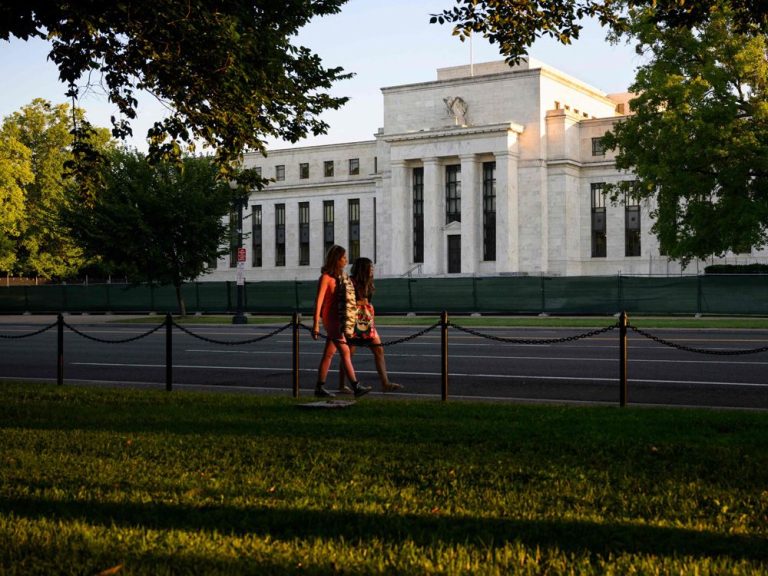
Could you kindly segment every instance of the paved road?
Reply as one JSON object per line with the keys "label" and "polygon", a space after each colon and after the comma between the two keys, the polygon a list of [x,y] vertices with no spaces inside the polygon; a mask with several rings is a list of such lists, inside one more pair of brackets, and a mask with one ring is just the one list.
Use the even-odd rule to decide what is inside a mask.
{"label": "paved road", "polygon": [[[452,328],[449,332],[449,397],[456,398],[619,404],[618,330],[562,343],[550,343],[546,340],[577,336],[591,330],[538,328],[516,329],[477,329],[490,336],[530,340],[524,344],[505,343],[478,337]],[[706,355],[673,348],[629,331],[629,403],[768,409],[768,353],[732,355]],[[291,330],[249,345],[223,345],[205,340],[236,342],[272,333],[276,326],[219,326],[187,325],[187,329],[204,340],[173,330],[173,386],[228,386],[289,394],[291,389]],[[68,329],[65,333],[65,381],[150,383],[162,389],[165,384],[165,335],[164,329],[128,344],[96,343]],[[439,329],[405,343],[387,347],[386,354],[392,379],[408,387],[403,397],[441,397],[441,359]],[[0,378],[56,380],[56,332],[52,330],[36,336],[20,339],[0,339]],[[678,346],[717,351],[750,350],[768,345],[768,331],[650,329],[646,331]],[[145,334],[152,326],[107,324],[81,316],[67,321],[88,336],[106,340],[120,340]],[[307,331],[301,330],[300,361],[302,395],[311,393],[323,344],[311,340]],[[20,336],[46,326],[41,319],[6,320],[0,324],[1,336]],[[354,362],[362,380],[379,389],[370,351],[360,349]],[[385,342],[409,336],[422,329],[417,327],[386,327],[379,329]],[[333,371],[328,381],[332,387],[337,374]]]}

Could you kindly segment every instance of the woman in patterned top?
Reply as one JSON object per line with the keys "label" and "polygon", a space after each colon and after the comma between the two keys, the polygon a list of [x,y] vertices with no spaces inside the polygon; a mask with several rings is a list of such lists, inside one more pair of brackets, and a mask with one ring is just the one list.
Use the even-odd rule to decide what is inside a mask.
{"label": "woman in patterned top", "polygon": [[321,270],[314,310],[312,336],[316,341],[319,335],[319,324],[321,317],[326,334],[326,341],[323,355],[319,367],[315,396],[320,397],[334,397],[332,393],[326,390],[324,386],[333,356],[338,349],[341,357],[340,372],[344,373],[351,383],[351,388],[356,398],[369,392],[372,388],[359,385],[351,359],[350,350],[346,340],[346,316],[347,288],[350,283],[348,276],[343,272],[347,262],[346,249],[335,244],[327,252],[324,265]]}
{"label": "woman in patterned top", "polygon": [[[374,316],[371,300],[375,291],[374,278],[374,263],[368,258],[361,257],[356,259],[351,269],[351,279],[354,286],[357,305],[369,306],[372,320]],[[368,336],[364,342],[357,342],[353,339],[348,339],[351,355],[355,353],[355,343],[368,346],[373,354],[376,368],[380,379],[383,392],[390,392],[402,390],[402,386],[389,380],[381,339],[376,331],[375,324],[371,321]],[[340,370],[339,383],[339,393],[350,394],[354,391],[345,385],[345,374]]]}

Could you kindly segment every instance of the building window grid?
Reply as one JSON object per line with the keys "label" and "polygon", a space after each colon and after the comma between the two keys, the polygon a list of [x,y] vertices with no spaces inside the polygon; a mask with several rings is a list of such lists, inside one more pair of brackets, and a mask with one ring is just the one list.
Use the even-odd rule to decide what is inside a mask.
{"label": "building window grid", "polygon": [[262,207],[259,205],[253,205],[252,210],[252,267],[261,267],[263,263],[262,258]]}
{"label": "building window grid", "polygon": [[446,198],[446,224],[456,221],[461,222],[461,182],[460,178],[461,170],[461,165],[448,165],[446,168],[446,182],[445,186]]}
{"label": "building window grid", "polygon": [[333,177],[334,175],[334,162],[335,161],[332,160],[328,161],[324,161],[324,176],[327,177]]}
{"label": "building window grid", "polygon": [[309,163],[300,163],[299,166],[299,178],[302,179],[308,179],[309,177]]}
{"label": "building window grid", "polygon": [[483,261],[496,261],[496,181],[495,176],[496,162],[487,162],[483,164]]}
{"label": "building window grid", "polygon": [[285,179],[285,165],[276,165],[275,168],[275,179],[278,181],[284,181]]}
{"label": "building window grid", "polygon": [[305,266],[310,264],[310,257],[309,212],[309,202],[299,202],[299,266]]}
{"label": "building window grid", "polygon": [[637,257],[641,255],[641,242],[640,207],[637,202],[636,197],[631,194],[624,194],[625,216],[625,257]]}
{"label": "building window grid", "polygon": [[349,174],[352,175],[358,175],[360,166],[359,165],[359,159],[357,158],[352,158],[354,159],[349,159]]}
{"label": "building window grid", "polygon": [[335,215],[334,200],[328,200],[323,202],[323,224],[324,246],[324,254],[335,244],[335,235],[334,231],[335,221]]}
{"label": "building window grid", "polygon": [[237,264],[237,258],[238,250],[242,243],[242,222],[239,218],[239,214],[237,209],[233,207],[230,211],[229,220],[229,268],[235,268]]}
{"label": "building window grid", "polygon": [[604,183],[591,183],[591,257],[607,257],[606,217]]}
{"label": "building window grid", "polygon": [[360,203],[359,199],[350,199],[348,202],[348,223],[349,227],[348,231],[349,241],[349,262],[351,263],[360,257]]}
{"label": "building window grid", "polygon": [[424,263],[424,201],[423,197],[424,181],[424,172],[423,167],[413,168],[412,177],[413,215],[413,263]]}
{"label": "building window grid", "polygon": [[592,149],[592,156],[605,156],[605,150],[602,143],[602,137],[594,137],[591,139]]}
{"label": "building window grid", "polygon": [[285,266],[286,262],[285,256],[286,252],[285,239],[285,204],[275,204],[275,240],[276,244],[275,259],[275,266]]}

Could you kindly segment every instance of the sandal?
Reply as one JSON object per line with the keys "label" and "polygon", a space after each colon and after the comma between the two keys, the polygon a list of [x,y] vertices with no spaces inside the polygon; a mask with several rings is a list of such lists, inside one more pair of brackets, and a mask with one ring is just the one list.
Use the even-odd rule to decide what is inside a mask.
{"label": "sandal", "polygon": [[400,391],[404,389],[402,385],[396,383],[390,382],[382,387],[384,392],[389,392]]}

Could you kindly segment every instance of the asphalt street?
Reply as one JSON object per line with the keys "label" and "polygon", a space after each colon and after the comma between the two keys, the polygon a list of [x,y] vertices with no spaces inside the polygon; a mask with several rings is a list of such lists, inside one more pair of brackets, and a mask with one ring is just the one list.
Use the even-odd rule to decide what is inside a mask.
{"label": "asphalt street", "polygon": [[[592,403],[619,405],[619,329],[581,338],[593,329],[520,328],[516,329],[475,328],[483,337],[450,328],[448,349],[449,399],[467,398],[497,401]],[[647,336],[630,330],[628,348],[629,404],[726,407],[768,409],[768,352],[725,355],[721,352],[752,350],[768,345],[768,331],[647,329]],[[173,383],[175,390],[210,386],[284,394],[291,394],[292,337],[290,328],[263,340],[245,344],[239,342],[265,336],[281,326],[246,325],[184,325],[192,335],[173,329]],[[166,373],[165,328],[144,337],[153,325],[103,323],[82,318],[71,324],[82,334],[66,329],[64,339],[64,376],[65,382],[143,384],[164,389]],[[0,378],[56,381],[56,329],[21,338],[46,326],[42,322],[22,319],[0,323]],[[439,328],[414,339],[385,347],[391,379],[405,386],[405,390],[390,397],[441,398],[441,349]],[[300,380],[302,395],[311,395],[323,344],[312,340],[307,331],[300,330]],[[354,361],[360,380],[381,391],[370,351],[359,348]],[[415,335],[422,327],[379,327],[385,343]],[[337,364],[334,360],[328,386],[335,389]],[[139,338],[129,343],[95,342],[87,337],[110,341]],[[523,344],[502,341],[509,338],[526,340]]]}

